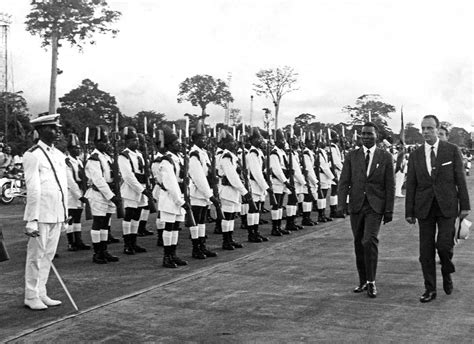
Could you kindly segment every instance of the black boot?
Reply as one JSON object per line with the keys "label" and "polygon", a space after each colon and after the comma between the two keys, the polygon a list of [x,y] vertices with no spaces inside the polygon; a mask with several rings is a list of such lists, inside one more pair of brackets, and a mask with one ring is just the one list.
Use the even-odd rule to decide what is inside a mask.
{"label": "black boot", "polygon": [[232,236],[233,232],[228,232],[229,238],[231,245],[235,248],[243,248],[243,245],[233,240]]}
{"label": "black boot", "polygon": [[77,232],[73,232],[76,245],[76,246],[78,250],[90,250],[90,245],[86,245],[82,240],[82,236],[80,231],[75,231]]}
{"label": "black boot", "polygon": [[148,251],[144,248],[138,245],[137,244],[137,234],[130,234],[131,238],[131,243],[132,247],[136,254],[137,253],[143,253]]}
{"label": "black boot", "polygon": [[241,215],[241,224],[240,228],[243,229],[248,229],[247,215]]}
{"label": "black boot", "polygon": [[299,229],[296,226],[294,222],[295,218],[295,216],[287,216],[285,230],[290,232],[291,231],[296,231]]}
{"label": "black boot", "polygon": [[176,254],[176,249],[177,245],[171,245],[171,258],[174,263],[179,266],[184,266],[188,264],[187,261],[183,260],[179,257]]}
{"label": "black boot", "polygon": [[110,228],[108,228],[108,244],[119,243],[120,243],[120,240],[112,236],[112,234]]}
{"label": "black boot", "polygon": [[342,211],[338,211],[337,209],[337,205],[332,205],[334,206],[330,206],[331,210],[330,213],[330,217],[333,218],[345,218],[345,217]]}
{"label": "black boot", "polygon": [[177,265],[173,260],[171,256],[171,246],[164,246],[164,250],[163,263],[163,267],[170,268],[177,268]]}
{"label": "black boot", "polygon": [[266,242],[270,240],[266,237],[260,234],[258,225],[254,225],[254,231],[256,236],[261,239],[262,242]]}
{"label": "black boot", "polygon": [[304,212],[303,215],[302,225],[305,226],[312,226],[317,225],[317,221],[316,224],[310,217],[310,212]]}
{"label": "black boot", "polygon": [[201,252],[203,252],[206,256],[207,257],[216,257],[217,255],[218,254],[212,251],[208,250],[205,244],[206,242],[206,238],[204,237],[200,237],[199,240],[199,245]]}
{"label": "black boot", "polygon": [[197,239],[192,239],[192,257],[196,259],[205,259],[206,257],[206,256],[201,250],[199,245],[200,241],[198,237]]}
{"label": "black boot", "polygon": [[106,264],[107,262],[104,256],[101,252],[102,250],[102,246],[100,242],[98,243],[93,243],[94,254],[92,259],[93,263],[100,264]]}
{"label": "black boot", "polygon": [[223,232],[223,241],[222,248],[225,250],[234,250],[234,247],[231,242],[229,236],[230,232]]}
{"label": "black boot", "polygon": [[255,229],[256,226],[254,225],[250,226],[248,226],[248,241],[251,242],[256,243],[260,243],[263,241],[258,235]]}
{"label": "black boot", "polygon": [[119,258],[110,254],[107,249],[107,243],[106,241],[102,241],[101,243],[103,255],[104,259],[108,262],[118,262],[119,260]]}
{"label": "black boot", "polygon": [[325,213],[325,209],[318,209],[318,222],[323,223],[327,222],[327,219],[324,214]]}
{"label": "black boot", "polygon": [[153,232],[147,230],[146,225],[147,225],[147,221],[140,221],[139,224],[138,231],[137,235],[140,236],[149,236],[153,235]]}
{"label": "black boot", "polygon": [[123,253],[129,255],[133,255],[135,254],[131,241],[131,234],[126,234],[128,235],[123,235],[124,243],[124,248]]}
{"label": "black boot", "polygon": [[285,229],[281,228],[282,219],[279,219],[277,223],[278,223],[278,229],[283,235],[287,235],[291,234],[291,232]]}
{"label": "black boot", "polygon": [[272,220],[272,228],[271,235],[274,236],[280,236],[284,235],[278,230],[278,220]]}
{"label": "black boot", "polygon": [[75,239],[74,232],[70,232],[72,233],[67,233],[68,247],[68,251],[77,251],[78,249],[76,245]]}
{"label": "black boot", "polygon": [[223,234],[222,229],[222,220],[220,219],[216,219],[215,223],[215,227],[214,232],[216,234]]}
{"label": "black boot", "polygon": [[156,246],[161,247],[163,247],[164,246],[163,241],[163,229],[157,229],[157,241]]}

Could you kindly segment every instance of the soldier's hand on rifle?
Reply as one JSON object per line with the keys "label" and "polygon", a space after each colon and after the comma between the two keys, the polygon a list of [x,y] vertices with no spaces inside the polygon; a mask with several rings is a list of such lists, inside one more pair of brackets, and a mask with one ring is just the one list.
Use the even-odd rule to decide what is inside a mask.
{"label": "soldier's hand on rifle", "polygon": [[252,200],[252,196],[250,192],[246,193],[244,196],[243,194],[243,198],[246,202],[250,203]]}
{"label": "soldier's hand on rifle", "polygon": [[121,202],[121,198],[115,195],[109,200],[112,201],[117,207]]}
{"label": "soldier's hand on rifle", "polygon": [[153,197],[153,196],[152,192],[148,189],[144,189],[142,192],[142,194],[146,196],[147,198],[152,199]]}
{"label": "soldier's hand on rifle", "polygon": [[216,206],[220,205],[219,204],[219,202],[217,198],[213,196],[212,196],[208,199]]}
{"label": "soldier's hand on rifle", "polygon": [[271,189],[270,187],[266,190],[268,194],[273,194],[274,193],[272,189],[272,187]]}
{"label": "soldier's hand on rifle", "polygon": [[87,203],[88,201],[89,200],[85,197],[83,196],[79,198],[79,202],[80,201],[83,203]]}
{"label": "soldier's hand on rifle", "polygon": [[285,184],[286,187],[292,192],[294,192],[295,189],[294,188],[289,182],[290,181],[286,181]]}
{"label": "soldier's hand on rifle", "polygon": [[186,212],[191,212],[191,208],[190,204],[185,202],[186,203],[184,203],[180,206],[184,209],[185,209]]}

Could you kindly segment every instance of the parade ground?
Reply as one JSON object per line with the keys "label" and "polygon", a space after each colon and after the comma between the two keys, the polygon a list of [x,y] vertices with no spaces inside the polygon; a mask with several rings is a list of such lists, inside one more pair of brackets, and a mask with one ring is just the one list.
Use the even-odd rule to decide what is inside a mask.
{"label": "parade ground", "polygon": [[[156,236],[139,238],[139,242],[149,252],[130,256],[124,256],[122,243],[110,245],[109,250],[120,258],[120,262],[99,265],[91,263],[92,251],[68,252],[64,233],[54,263],[77,304],[79,311],[75,311],[52,270],[48,284],[48,294],[53,298],[62,300],[63,304],[45,311],[31,311],[23,306],[25,256],[27,239],[23,232],[22,213],[24,206],[20,200],[11,205],[0,205],[0,220],[11,260],[0,264],[0,342],[23,343],[37,342],[52,343],[100,342],[115,343],[147,342],[174,343],[362,343],[472,343],[474,336],[474,238],[469,238],[456,246],[454,257],[457,272],[453,274],[454,290],[448,297],[443,290],[440,270],[438,266],[438,297],[426,305],[418,301],[424,290],[421,268],[418,259],[418,226],[407,225],[404,218],[404,198],[397,198],[393,222],[381,226],[377,280],[378,297],[370,300],[365,293],[356,294],[351,291],[358,284],[349,219],[339,219],[295,232],[288,236],[270,238],[269,242],[257,244],[246,242],[247,233],[236,224],[235,237],[244,244],[244,248],[228,252],[221,249],[221,236],[213,233],[213,224],[208,225],[208,246],[218,253],[218,257],[201,260],[192,259],[189,232],[185,229],[180,234],[178,254],[190,264],[176,269],[162,268],[162,248],[156,247]],[[474,176],[467,176],[472,207],[474,196]],[[120,220],[114,219],[112,229],[114,236],[120,237]],[[90,243],[89,231],[91,223],[84,221],[84,240]],[[261,226],[262,234],[269,235],[270,224]],[[149,225],[154,227],[155,215],[151,215]],[[269,221],[269,213],[263,217]]]}

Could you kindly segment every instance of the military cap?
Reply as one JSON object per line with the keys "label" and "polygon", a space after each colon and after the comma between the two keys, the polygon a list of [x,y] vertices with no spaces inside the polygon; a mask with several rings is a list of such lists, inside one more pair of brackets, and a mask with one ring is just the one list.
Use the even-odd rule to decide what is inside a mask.
{"label": "military cap", "polygon": [[306,133],[305,143],[314,143],[316,139],[316,135],[315,135],[314,131],[311,130]]}
{"label": "military cap", "polygon": [[250,133],[249,138],[250,140],[259,139],[263,139],[263,137],[258,127],[253,127],[250,129]]}
{"label": "military cap", "polygon": [[30,124],[34,127],[48,126],[52,126],[61,127],[61,125],[59,122],[59,118],[60,114],[51,114],[49,115],[41,116],[34,119],[30,121]]}
{"label": "military cap", "polygon": [[174,142],[178,140],[178,137],[172,129],[167,126],[164,126],[163,129],[163,135],[164,145],[165,147],[169,146]]}
{"label": "military cap", "polygon": [[73,133],[70,133],[67,138],[67,147],[80,147],[80,143],[79,139],[77,135]]}
{"label": "military cap", "polygon": [[122,132],[123,136],[123,139],[126,140],[134,139],[138,137],[136,128],[132,126],[128,126],[124,127]]}
{"label": "military cap", "polygon": [[275,133],[275,140],[278,141],[283,141],[285,140],[285,136],[283,131],[281,130],[283,129],[277,129]]}
{"label": "military cap", "polygon": [[94,142],[100,142],[102,141],[107,142],[108,137],[109,135],[108,130],[106,127],[102,126],[97,126],[95,129],[94,136],[93,138]]}
{"label": "military cap", "polygon": [[218,137],[218,142],[223,143],[227,143],[232,142],[235,140],[233,136],[230,132],[225,129],[221,129],[219,132]]}
{"label": "military cap", "polygon": [[191,137],[193,141],[199,137],[201,136],[205,136],[206,134],[206,132],[203,121],[201,120],[199,120],[196,125],[196,127],[193,131],[191,135]]}

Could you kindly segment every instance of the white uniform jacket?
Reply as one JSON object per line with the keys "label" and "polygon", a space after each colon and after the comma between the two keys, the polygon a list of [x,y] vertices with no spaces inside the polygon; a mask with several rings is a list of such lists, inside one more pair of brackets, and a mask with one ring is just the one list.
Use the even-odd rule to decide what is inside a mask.
{"label": "white uniform jacket", "polygon": [[80,186],[81,181],[81,176],[83,176],[83,169],[84,169],[82,161],[71,156],[67,156],[66,159],[67,172],[68,186],[68,205],[69,209],[82,209],[82,202],[78,199],[83,196],[83,192]]}
{"label": "white uniform jacket", "polygon": [[157,152],[154,157],[153,161],[151,165],[151,172],[155,181],[155,185],[153,191],[153,196],[156,201],[159,202],[160,193],[162,188],[161,186],[163,181],[161,175],[160,170],[160,166],[161,160],[163,155],[161,153]]}
{"label": "white uniform jacket", "polygon": [[322,189],[328,189],[333,182],[333,180],[335,177],[330,168],[330,165],[326,151],[323,149],[318,149],[319,153],[320,175],[319,173],[320,179],[321,190]]}
{"label": "white uniform jacket", "polygon": [[240,178],[238,171],[238,159],[236,155],[227,150],[224,150],[219,160],[218,167],[218,173],[222,178],[220,187],[219,188],[219,194],[221,199],[236,203],[240,203],[241,196],[242,196],[248,193]]}
{"label": "white uniform jacket", "polygon": [[206,206],[210,204],[209,198],[213,195],[212,190],[207,179],[207,175],[209,171],[210,163],[209,157],[205,151],[194,145],[191,149],[189,155],[189,167],[188,174],[190,178],[190,197],[191,205],[200,206]]}
{"label": "white uniform jacket", "polygon": [[160,197],[158,205],[158,210],[177,215],[184,215],[186,211],[182,207],[185,202],[178,180],[178,176],[180,172],[180,168],[179,164],[180,158],[168,151],[161,157],[161,161],[159,163],[159,171],[158,171],[164,187],[160,192]]}
{"label": "white uniform jacket", "polygon": [[[311,192],[315,198],[316,200],[317,198],[318,184],[318,180],[314,169],[315,165],[315,153],[311,150],[307,148],[305,148],[303,152],[303,157],[306,169],[306,176],[310,186],[311,190]],[[305,185],[304,192],[304,193],[308,193],[307,187]]]}
{"label": "white uniform jacket", "polygon": [[100,152],[99,150],[95,149],[92,153],[87,161],[85,168],[85,172],[88,182],[91,186],[87,191],[85,195],[86,198],[93,202],[97,202],[112,205],[113,203],[109,200],[115,195],[111,188],[113,181],[111,166],[112,164],[112,159],[108,154]]}
{"label": "white uniform jacket", "polygon": [[27,201],[24,216],[24,221],[31,221],[36,220],[41,223],[63,223],[67,218],[67,177],[65,160],[66,156],[60,151],[54,147],[50,147],[40,140],[38,144],[29,149],[24,155],[23,160],[24,169],[27,192]]}
{"label": "white uniform jacket", "polygon": [[[141,193],[145,190],[144,169],[144,161],[141,153],[126,148],[118,157],[118,163],[123,182],[121,186],[121,194],[122,198],[135,201],[139,204],[148,203],[145,199],[146,196]],[[136,178],[144,178],[140,181]]]}
{"label": "white uniform jacket", "polygon": [[338,179],[339,179],[342,171],[343,163],[343,158],[341,152],[339,148],[336,144],[332,143],[330,148],[332,156],[332,158],[334,163],[335,173],[336,174]]}
{"label": "white uniform jacket", "polygon": [[261,196],[266,195],[266,190],[270,187],[267,183],[263,174],[263,166],[265,158],[262,151],[256,147],[252,146],[249,151],[246,157],[247,159],[247,166],[250,176],[249,176],[252,193]]}
{"label": "white uniform jacket", "polygon": [[286,176],[286,172],[287,156],[285,152],[281,149],[277,147],[274,147],[270,154],[270,167],[272,171],[272,181],[273,191],[278,194],[281,194],[287,191],[285,184],[288,180]]}

